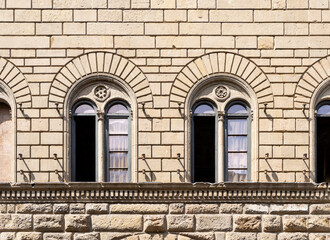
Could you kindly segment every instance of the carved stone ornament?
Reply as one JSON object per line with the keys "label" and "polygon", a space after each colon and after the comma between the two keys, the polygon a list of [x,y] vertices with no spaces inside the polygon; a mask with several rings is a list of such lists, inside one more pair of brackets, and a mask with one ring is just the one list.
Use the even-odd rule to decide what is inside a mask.
{"label": "carved stone ornament", "polygon": [[101,101],[105,101],[110,95],[110,90],[105,86],[103,85],[99,85],[94,88],[94,96],[96,100]]}
{"label": "carved stone ornament", "polygon": [[223,101],[227,99],[230,95],[230,91],[229,88],[223,85],[221,85],[217,86],[214,90],[215,96],[216,96],[218,100]]}

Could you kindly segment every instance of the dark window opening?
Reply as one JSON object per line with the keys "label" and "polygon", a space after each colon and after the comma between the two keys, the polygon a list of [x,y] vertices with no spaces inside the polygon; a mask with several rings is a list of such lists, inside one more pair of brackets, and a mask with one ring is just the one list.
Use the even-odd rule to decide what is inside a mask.
{"label": "dark window opening", "polygon": [[194,122],[194,140],[193,138],[194,144],[194,177],[193,182],[208,182],[215,183],[215,131],[216,133],[215,124],[215,116],[194,116],[193,120]]}
{"label": "dark window opening", "polygon": [[96,181],[95,166],[96,168],[96,128],[95,123],[96,121],[95,116],[74,116],[74,122],[75,130],[74,128],[75,137],[74,141],[75,145],[74,153],[75,159],[75,166],[73,170],[75,171],[75,181],[88,181],[92,182]]}
{"label": "dark window opening", "polygon": [[330,117],[318,117],[317,120],[317,158],[316,177],[317,177],[316,181],[319,182],[329,182],[330,180]]}

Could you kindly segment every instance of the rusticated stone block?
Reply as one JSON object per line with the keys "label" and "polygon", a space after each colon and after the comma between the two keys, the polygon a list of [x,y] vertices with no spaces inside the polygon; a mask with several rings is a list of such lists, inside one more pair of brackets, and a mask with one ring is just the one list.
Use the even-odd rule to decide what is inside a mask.
{"label": "rusticated stone block", "polygon": [[257,234],[255,233],[240,233],[230,232],[232,233],[227,233],[226,236],[226,240],[257,240]]}
{"label": "rusticated stone block", "polygon": [[11,215],[7,214],[3,214],[5,215],[0,215],[0,231],[18,231],[31,230],[32,228],[32,215],[24,214],[13,214]]}
{"label": "rusticated stone block", "polygon": [[250,216],[246,215],[242,215],[240,216],[236,216],[234,217],[234,221],[235,225],[234,226],[234,230],[238,232],[256,232],[261,230],[261,216],[256,216],[252,215]]}
{"label": "rusticated stone block", "polygon": [[169,215],[171,216],[167,216],[168,230],[168,231],[173,232],[178,232],[182,231],[183,232],[188,231],[192,231],[194,230],[195,220],[193,215]]}
{"label": "rusticated stone block", "polygon": [[269,209],[268,205],[264,204],[246,204],[244,208],[245,212],[245,214],[267,214],[269,210]]}
{"label": "rusticated stone block", "polygon": [[313,214],[330,214],[330,204],[314,204],[310,205],[310,213]]}
{"label": "rusticated stone block", "polygon": [[196,227],[197,231],[231,231],[232,229],[232,219],[231,215],[196,215]]}
{"label": "rusticated stone block", "polygon": [[183,214],[184,212],[184,204],[182,203],[172,203],[174,204],[170,204],[169,207],[169,213],[172,214]]}
{"label": "rusticated stone block", "polygon": [[128,213],[132,214],[139,213],[167,213],[168,211],[168,205],[166,204],[114,204],[110,206],[110,212],[113,213]]}
{"label": "rusticated stone block", "polygon": [[328,217],[318,216],[309,216],[307,220],[307,228],[309,232],[329,232],[330,230],[329,222],[329,218]]}
{"label": "rusticated stone block", "polygon": [[0,234],[0,239],[3,240],[15,240],[16,236],[16,233],[10,232],[4,232]]}
{"label": "rusticated stone block", "polygon": [[62,214],[66,213],[69,213],[69,204],[54,204],[54,213],[64,213]]}
{"label": "rusticated stone block", "polygon": [[327,236],[329,239],[330,235],[330,234],[318,233],[310,233],[309,236],[309,240],[327,240]]}
{"label": "rusticated stone block", "polygon": [[98,231],[142,231],[143,225],[142,219],[142,215],[95,215],[93,216],[92,217],[92,226],[93,230]]}
{"label": "rusticated stone block", "polygon": [[100,233],[101,239],[101,240],[105,239],[107,240],[124,239],[128,239],[126,238],[130,236],[134,233],[121,233],[115,232],[117,233],[111,232],[102,232]]}
{"label": "rusticated stone block", "polygon": [[65,218],[65,230],[71,232],[85,232],[89,230],[90,222],[90,216],[88,215],[66,215]]}
{"label": "rusticated stone block", "polygon": [[144,231],[148,233],[163,232],[167,231],[166,230],[166,223],[165,216],[163,215],[150,215],[144,217]]}
{"label": "rusticated stone block", "polygon": [[16,240],[42,240],[42,233],[30,232],[18,232],[16,236]]}
{"label": "rusticated stone block", "polygon": [[92,214],[105,214],[109,212],[109,205],[107,204],[86,204],[86,212]]}
{"label": "rusticated stone block", "polygon": [[278,236],[278,240],[308,240],[308,234],[306,233],[280,233]]}
{"label": "rusticated stone block", "polygon": [[186,207],[186,213],[190,214],[199,213],[219,213],[219,208],[218,204],[187,204]]}
{"label": "rusticated stone block", "polygon": [[83,233],[85,234],[80,233],[76,233],[75,235],[74,233],[74,240],[99,240],[100,238],[100,234],[98,233]]}
{"label": "rusticated stone block", "polygon": [[70,204],[70,213],[73,214],[81,214],[85,213],[85,204],[75,203],[74,204]]}
{"label": "rusticated stone block", "polygon": [[283,230],[287,232],[302,232],[307,231],[307,217],[301,216],[283,216]]}
{"label": "rusticated stone block", "polygon": [[241,204],[221,204],[220,207],[220,213],[228,213],[239,214],[243,212],[243,205]]}
{"label": "rusticated stone block", "polygon": [[53,209],[52,205],[50,204],[17,204],[17,213],[52,213]]}
{"label": "rusticated stone block", "polygon": [[70,233],[44,233],[43,238],[44,236],[44,240],[71,240],[72,238],[71,239],[72,234]]}
{"label": "rusticated stone block", "polygon": [[273,233],[258,233],[257,237],[259,237],[256,239],[261,240],[277,240],[277,234]]}
{"label": "rusticated stone block", "polygon": [[[190,239],[203,240],[214,240],[215,238],[215,237],[214,233],[199,233],[193,232],[195,233],[189,232],[183,232],[181,233],[180,233],[179,237],[182,236],[186,237]],[[218,237],[217,240],[219,240]]]}
{"label": "rusticated stone block", "polygon": [[270,206],[270,213],[273,214],[307,214],[308,212],[308,205],[306,204],[283,204],[285,205],[279,204],[274,204]]}
{"label": "rusticated stone block", "polygon": [[280,216],[272,215],[265,215],[262,217],[263,227],[263,231],[268,232],[277,232],[281,231],[282,227],[282,223],[281,218]]}
{"label": "rusticated stone block", "polygon": [[63,216],[61,215],[34,215],[33,218],[34,230],[41,231],[47,231],[51,232],[56,231],[61,231],[64,229],[64,225]]}

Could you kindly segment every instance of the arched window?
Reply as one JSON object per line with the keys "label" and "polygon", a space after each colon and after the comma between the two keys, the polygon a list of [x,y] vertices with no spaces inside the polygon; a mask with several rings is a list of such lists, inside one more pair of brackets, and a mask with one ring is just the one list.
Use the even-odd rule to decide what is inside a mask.
{"label": "arched window", "polygon": [[73,107],[72,116],[72,181],[96,181],[97,157],[96,145],[97,121],[95,107],[89,102],[79,102]]}
{"label": "arched window", "polygon": [[226,181],[234,182],[238,182],[245,181],[249,180],[250,144],[250,119],[249,108],[245,103],[241,102],[233,102],[226,107],[225,136],[225,172],[225,177]]}
{"label": "arched window", "polygon": [[217,134],[216,121],[216,113],[215,109],[211,103],[207,102],[201,102],[196,104],[193,108],[192,117],[192,182],[216,182],[216,138]]}
{"label": "arched window", "polygon": [[106,146],[107,162],[106,166],[107,172],[107,180],[110,182],[129,182],[131,177],[130,176],[131,160],[130,162],[131,149],[130,151],[131,141],[130,134],[131,130],[130,117],[130,111],[128,105],[125,103],[116,101],[111,104],[107,112],[106,137]]}
{"label": "arched window", "polygon": [[316,124],[316,154],[317,158],[316,165],[316,182],[329,182],[330,180],[330,123],[330,101],[325,101],[320,103],[317,107]]}

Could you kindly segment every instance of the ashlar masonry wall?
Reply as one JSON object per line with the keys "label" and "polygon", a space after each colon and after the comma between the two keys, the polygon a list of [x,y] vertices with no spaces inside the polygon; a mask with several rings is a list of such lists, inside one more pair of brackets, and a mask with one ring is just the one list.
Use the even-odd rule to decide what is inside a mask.
{"label": "ashlar masonry wall", "polygon": [[28,182],[47,182],[70,181],[70,107],[64,103],[78,82],[94,76],[109,76],[128,85],[136,99],[136,110],[133,114],[136,126],[132,174],[134,181],[190,182],[189,119],[190,106],[186,104],[191,90],[212,77],[223,79],[229,76],[248,87],[256,103],[253,108],[254,140],[251,163],[252,181],[273,182],[315,182],[314,115],[315,103],[311,99],[317,98],[319,86],[326,84],[330,74],[329,53],[330,44],[329,33],[330,12],[328,0],[105,0],[0,0],[0,79],[15,103],[11,104],[17,135],[13,141],[13,152],[11,171],[17,173],[9,181]]}

